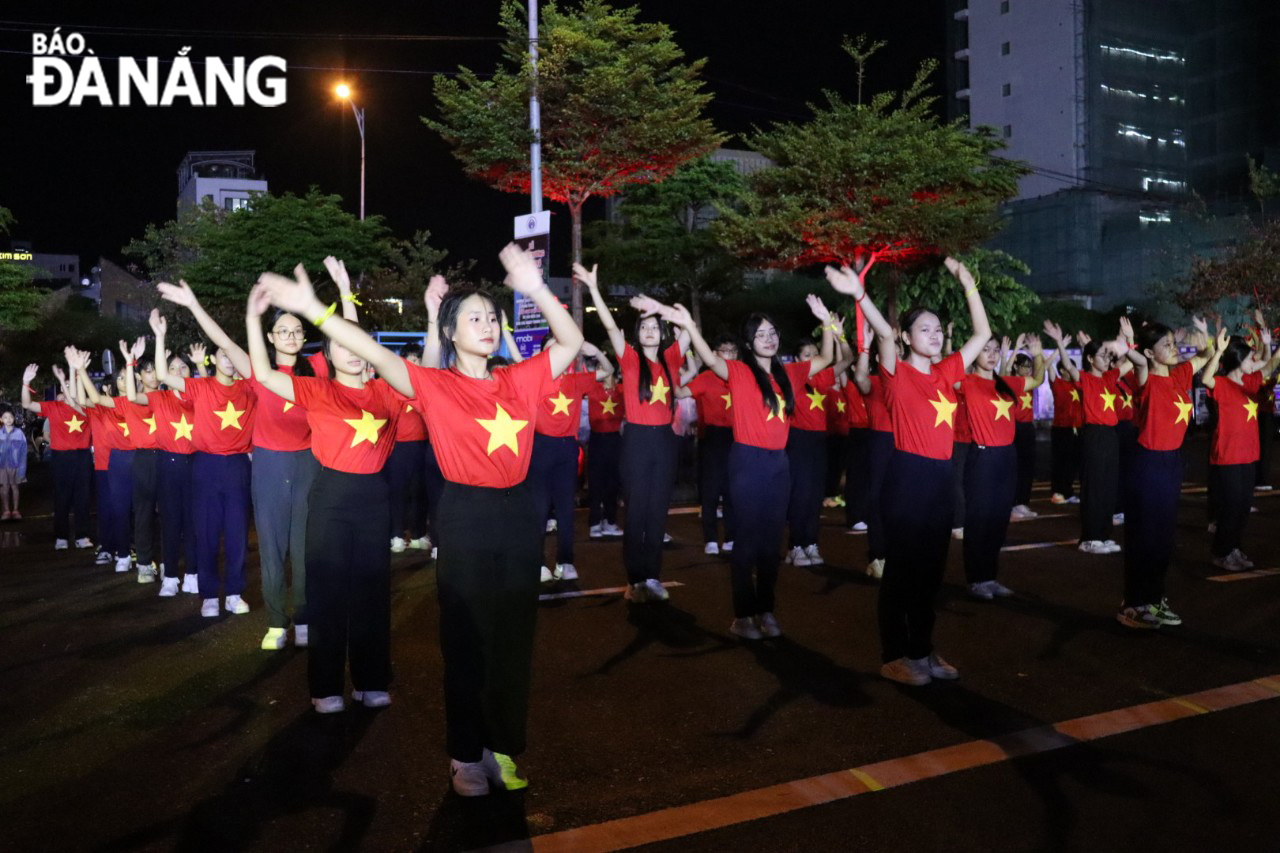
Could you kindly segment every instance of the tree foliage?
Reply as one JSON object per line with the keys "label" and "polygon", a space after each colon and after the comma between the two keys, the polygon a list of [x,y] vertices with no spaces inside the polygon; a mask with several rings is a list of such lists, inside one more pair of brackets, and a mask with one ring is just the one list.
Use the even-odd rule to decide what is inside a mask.
{"label": "tree foliage", "polygon": [[[1028,274],[1029,269],[1025,263],[1003,251],[975,248],[955,255],[974,274],[992,328],[996,334],[1015,336],[1020,332],[1038,331],[1042,318],[1031,314],[1040,301],[1034,292],[1018,282],[1015,276]],[[932,265],[909,277],[900,277],[896,284],[897,309],[904,311],[915,305],[925,305],[954,323],[957,339],[973,331],[963,290],[942,264]],[[873,297],[887,299],[890,292],[889,280],[899,275],[899,270],[873,268],[870,278]]]}
{"label": "tree foliage", "polygon": [[1179,301],[1187,310],[1202,310],[1223,300],[1252,298],[1257,305],[1265,309],[1280,302],[1280,220],[1271,220],[1249,229],[1243,240],[1227,252],[1217,257],[1195,259],[1185,280],[1186,284]]}
{"label": "tree foliage", "polygon": [[427,323],[424,294],[431,275],[442,274],[453,285],[466,282],[474,265],[473,261],[444,265],[449,252],[430,245],[430,232],[419,230],[410,239],[394,241],[389,250],[388,264],[368,274],[362,291],[369,295],[361,299],[360,316],[362,326],[384,330],[425,330]]}
{"label": "tree foliage", "polygon": [[[1004,145],[989,128],[968,129],[962,121],[942,123],[931,109],[935,99],[926,94],[937,61],[926,61],[905,91],[876,93],[867,103],[850,104],[834,91],[825,92],[825,106],[809,105],[814,117],[805,123],[782,123],[750,136],[747,143],[776,164],[751,176],[741,210],[727,210],[715,228],[725,245],[753,265],[793,269],[817,263],[845,262],[875,252],[881,260],[907,264],[934,255],[960,252],[992,236],[999,229],[998,206],[1016,194],[1018,177],[1028,172],[1026,165],[997,155]],[[879,47],[860,40],[843,45],[860,69]]]}
{"label": "tree foliage", "polygon": [[[0,334],[13,331],[34,328],[40,316],[42,301],[45,293],[32,286],[35,275],[32,267],[10,261],[0,261]],[[0,206],[0,234],[7,234],[14,220],[11,211]]]}

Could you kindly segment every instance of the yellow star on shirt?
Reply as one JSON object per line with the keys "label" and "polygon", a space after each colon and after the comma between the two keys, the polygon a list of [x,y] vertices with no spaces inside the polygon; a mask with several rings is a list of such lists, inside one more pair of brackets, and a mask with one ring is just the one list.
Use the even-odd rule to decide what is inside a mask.
{"label": "yellow star on shirt", "polygon": [[122,432],[124,437],[129,437],[130,433],[129,427],[127,422],[121,421],[117,423],[118,427],[120,428]]}
{"label": "yellow star on shirt", "polygon": [[556,397],[547,399],[553,406],[552,415],[561,414],[569,414],[569,407],[572,402],[572,398],[567,397],[561,389]]}
{"label": "yellow star on shirt", "polygon": [[1179,413],[1175,420],[1175,424],[1183,422],[1190,426],[1190,415],[1193,407],[1190,402],[1183,401],[1181,395],[1173,402],[1178,409]]}
{"label": "yellow star on shirt", "polygon": [[810,410],[825,410],[824,405],[825,395],[819,392],[816,389],[806,393],[806,395],[810,401]]}
{"label": "yellow star on shirt", "polygon": [[616,413],[617,401],[611,396],[605,398],[601,403],[601,409],[604,414],[609,414],[611,415]]}
{"label": "yellow star on shirt", "polygon": [[528,420],[513,419],[500,405],[495,403],[495,416],[492,420],[475,419],[483,428],[489,432],[489,439],[486,450],[487,455],[491,455],[497,448],[506,446],[518,457],[519,451],[517,436],[528,424]]}
{"label": "yellow star on shirt", "polygon": [[840,413],[844,413],[846,409],[846,405],[844,399],[838,399],[837,402],[837,411]]}
{"label": "yellow star on shirt", "polygon": [[175,441],[183,439],[192,440],[193,424],[186,420],[185,413],[181,413],[179,422],[169,422],[174,429],[175,433],[174,438]]}
{"label": "yellow star on shirt", "polygon": [[148,434],[154,434],[156,431],[156,420],[154,414],[150,417],[141,419],[143,423],[149,427]]}
{"label": "yellow star on shirt", "polygon": [[379,429],[387,423],[387,419],[375,419],[372,414],[365,410],[361,409],[361,419],[343,419],[345,423],[353,428],[354,432],[350,447],[354,447],[363,440],[375,446],[377,442]]}
{"label": "yellow star on shirt", "polygon": [[1100,393],[1100,397],[1103,403],[1103,411],[1115,411],[1114,402],[1117,396],[1105,390]]}
{"label": "yellow star on shirt", "polygon": [[724,406],[726,410],[731,409],[732,401],[731,394],[727,393],[720,396],[724,401]]}
{"label": "yellow star on shirt", "polygon": [[1071,401],[1077,403],[1081,402],[1080,394],[1078,389],[1072,387],[1070,397]]}
{"label": "yellow star on shirt", "polygon": [[772,409],[770,409],[765,421],[767,422],[776,418],[775,417],[783,423],[785,423],[786,414],[785,416],[785,410],[776,415]]}
{"label": "yellow star on shirt", "polygon": [[1132,395],[1124,394],[1121,398],[1122,407],[1132,409]]}
{"label": "yellow star on shirt", "polygon": [[1256,420],[1258,405],[1258,403],[1254,401],[1246,401],[1243,405],[1247,413],[1246,418],[1246,422],[1250,420]]}
{"label": "yellow star on shirt", "polygon": [[1032,407],[1033,396],[1029,391],[1020,397],[1020,405],[1022,409],[1030,410]]}
{"label": "yellow star on shirt", "polygon": [[954,426],[953,420],[958,404],[949,400],[938,390],[938,399],[928,401],[936,410],[935,427],[945,423],[949,426]]}
{"label": "yellow star on shirt", "polygon": [[284,401],[282,412],[287,412],[294,407],[294,403],[290,401]]}
{"label": "yellow star on shirt", "polygon": [[1012,421],[1010,413],[1014,401],[1006,399],[998,395],[991,401],[996,409],[996,413],[993,420],[998,420],[1002,418]]}
{"label": "yellow star on shirt", "polygon": [[73,414],[73,417],[65,423],[68,433],[78,432],[82,432],[84,421],[80,420],[77,416]]}
{"label": "yellow star on shirt", "polygon": [[219,411],[214,409],[214,414],[218,416],[221,420],[221,424],[220,429],[224,430],[231,426],[241,431],[240,417],[245,414],[245,410],[236,410],[231,401],[228,401],[225,410]]}
{"label": "yellow star on shirt", "polygon": [[665,378],[660,376],[655,383],[651,383],[651,397],[649,402],[653,404],[660,402],[665,405],[668,403],[668,396],[670,389],[665,382]]}

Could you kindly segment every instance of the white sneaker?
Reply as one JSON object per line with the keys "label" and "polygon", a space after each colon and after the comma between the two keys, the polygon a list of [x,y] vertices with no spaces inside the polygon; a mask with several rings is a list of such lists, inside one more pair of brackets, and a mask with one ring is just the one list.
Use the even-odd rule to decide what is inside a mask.
{"label": "white sneaker", "polygon": [[240,595],[227,595],[225,601],[225,609],[229,612],[236,615],[243,615],[250,612],[250,608],[248,604],[244,602]]}
{"label": "white sneaker", "polygon": [[262,650],[280,650],[286,647],[287,640],[287,633],[285,628],[275,627],[270,627],[263,638],[260,645]]}
{"label": "white sneaker", "polygon": [[733,541],[725,541],[720,547],[721,553],[730,553],[733,551],[734,543]]}
{"label": "white sneaker", "polygon": [[152,583],[156,581],[157,577],[157,570],[155,564],[139,564],[137,570],[137,582],[141,584]]}
{"label": "white sneaker", "polygon": [[1125,522],[1125,513],[1115,513],[1112,520],[1114,526],[1122,526]]}
{"label": "white sneaker", "polygon": [[865,521],[860,521],[853,524],[850,528],[850,530],[856,532],[864,532],[868,529],[867,525]]}
{"label": "white sneaker", "polygon": [[823,565],[824,561],[819,551],[817,543],[807,546],[804,550],[805,555],[809,565]]}
{"label": "white sneaker", "polygon": [[390,541],[390,551],[393,553],[403,553],[406,549],[406,541],[401,537],[392,537]]}
{"label": "white sneaker", "polygon": [[1015,594],[1011,589],[994,580],[987,582],[987,588],[994,596],[1004,598],[1011,597]]}
{"label": "white sneaker", "polygon": [[953,680],[959,678],[958,670],[935,653],[923,658],[910,661],[916,668],[927,671],[932,679]]}
{"label": "white sneaker", "polygon": [[198,574],[192,573],[188,573],[183,576],[181,591],[184,593],[199,594]]}
{"label": "white sneaker", "polygon": [[112,563],[114,558],[109,552],[100,550],[95,557],[95,565],[104,565]]}
{"label": "white sneaker", "polygon": [[560,579],[568,581],[577,580],[579,577],[575,566],[569,562],[562,564],[557,564],[555,571],[555,575]]}
{"label": "white sneaker", "polygon": [[1080,504],[1080,498],[1074,495],[1066,499],[1066,503],[1071,504]]}
{"label": "white sneaker", "polygon": [[55,550],[68,550],[68,540],[64,539],[57,539],[54,546]]}
{"label": "white sneaker", "polygon": [[547,520],[545,531],[546,529],[546,533],[552,533],[557,532],[558,528],[558,523],[556,519],[552,518]]}
{"label": "white sneaker", "polygon": [[603,524],[598,523],[589,527],[589,538],[596,539],[603,538],[604,532]]}
{"label": "white sneaker", "polygon": [[431,558],[433,561],[437,559],[438,550],[438,546],[433,546],[431,550]]}
{"label": "white sneaker", "polygon": [[753,619],[749,617],[740,617],[733,620],[728,629],[731,634],[746,640],[757,640],[762,639],[763,635]]}
{"label": "white sneaker", "polygon": [[659,580],[655,578],[645,580],[644,584],[647,588],[647,595],[649,601],[665,602],[670,598],[669,593]]}
{"label": "white sneaker", "polygon": [[207,618],[213,618],[219,616],[219,600],[214,597],[209,599],[204,599],[201,608],[201,616]]}
{"label": "white sneaker", "polygon": [[800,567],[812,565],[804,549],[796,545],[789,551],[785,561],[788,563]]}
{"label": "white sneaker", "polygon": [[1014,507],[1014,512],[1019,514],[1023,518],[1028,519],[1038,517],[1039,513],[1034,511],[1028,506],[1024,504],[1021,504]]}
{"label": "white sneaker", "polygon": [[485,796],[489,794],[489,781],[481,762],[466,763],[451,759],[450,764],[451,783],[454,791],[460,796],[467,797]]}
{"label": "white sneaker", "polygon": [[419,538],[409,540],[407,544],[410,549],[421,550],[427,550],[431,548],[431,542],[428,536],[424,536]]}
{"label": "white sneaker", "polygon": [[616,524],[607,521],[603,523],[603,531],[605,536],[610,537],[622,537],[624,534],[622,528]]}
{"label": "white sneaker", "polygon": [[756,621],[760,633],[767,638],[776,638],[782,636],[782,632],[779,624],[774,614],[770,612],[766,612],[758,615]]}
{"label": "white sneaker", "polygon": [[392,703],[388,692],[384,691],[363,691],[353,690],[351,694],[352,700],[356,702],[360,702],[367,708],[376,708],[387,707]]}
{"label": "white sneaker", "polygon": [[1255,564],[1241,551],[1238,549],[1234,549],[1230,555],[1242,568],[1248,569],[1253,568]]}
{"label": "white sneaker", "polygon": [[160,590],[158,594],[159,597],[173,597],[178,594],[180,582],[178,578],[164,578],[162,582]]}
{"label": "white sneaker", "polygon": [[115,564],[114,571],[117,573],[125,573],[130,571],[131,567],[131,558],[127,556],[115,559]]}
{"label": "white sneaker", "polygon": [[1118,553],[1122,551],[1121,547],[1115,540],[1104,540],[1103,544],[1107,549],[1107,553]]}
{"label": "white sneaker", "polygon": [[1226,571],[1235,572],[1244,570],[1244,567],[1235,560],[1234,553],[1221,557],[1216,557],[1212,559],[1212,564],[1217,567]]}
{"label": "white sneaker", "polygon": [[707,542],[704,547],[704,554],[711,555],[717,555],[721,552],[718,543],[714,542]]}
{"label": "white sneaker", "polygon": [[964,540],[964,530],[961,526],[957,528],[952,528],[951,533],[951,538],[957,540]]}
{"label": "white sneaker", "polygon": [[342,696],[330,696],[321,698],[312,698],[312,704],[317,713],[324,714],[330,714],[342,712],[346,706]]}
{"label": "white sneaker", "polygon": [[308,624],[294,624],[294,641],[295,647],[304,648],[308,646],[309,640]]}
{"label": "white sneaker", "polygon": [[979,600],[988,601],[993,600],[994,595],[987,582],[977,582],[968,584],[968,591],[971,597]]}
{"label": "white sneaker", "polygon": [[1105,543],[1100,540],[1085,540],[1080,543],[1078,548],[1081,552],[1091,554],[1105,554],[1112,553]]}
{"label": "white sneaker", "polygon": [[866,570],[866,574],[874,579],[878,579],[882,578],[885,565],[885,559],[877,559],[869,562]]}
{"label": "white sneaker", "polygon": [[83,537],[76,540],[74,544],[76,549],[92,549],[94,546],[93,542],[87,537]]}
{"label": "white sneaker", "polygon": [[664,533],[663,538],[663,543],[664,545],[672,543],[674,540],[672,536],[668,533]]}
{"label": "white sneaker", "polygon": [[554,582],[554,577],[552,571],[545,565],[540,568],[540,583],[547,584]]}

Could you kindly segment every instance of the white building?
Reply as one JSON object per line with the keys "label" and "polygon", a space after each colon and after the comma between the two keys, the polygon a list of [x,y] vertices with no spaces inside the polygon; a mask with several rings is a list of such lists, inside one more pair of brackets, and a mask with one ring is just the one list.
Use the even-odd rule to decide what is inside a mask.
{"label": "white building", "polygon": [[254,165],[255,151],[192,151],[187,154],[178,169],[178,208],[198,205],[210,200],[216,207],[234,211],[248,204],[252,192],[265,193],[268,189],[267,181],[259,177]]}

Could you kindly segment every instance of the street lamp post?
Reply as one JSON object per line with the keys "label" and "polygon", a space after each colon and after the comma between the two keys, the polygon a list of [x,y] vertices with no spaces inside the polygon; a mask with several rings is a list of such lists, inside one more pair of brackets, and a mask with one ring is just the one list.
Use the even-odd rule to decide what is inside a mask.
{"label": "street lamp post", "polygon": [[346,84],[339,84],[335,90],[338,96],[349,103],[353,111],[361,141],[360,195],[360,209],[359,217],[362,222],[365,218],[365,166],[366,162],[365,147],[365,110],[356,106],[351,98],[351,88]]}

